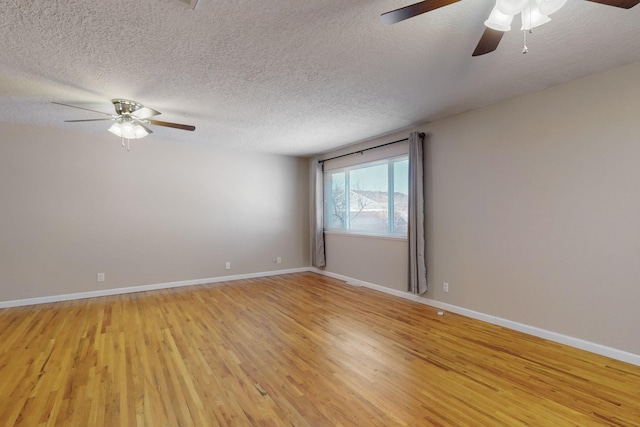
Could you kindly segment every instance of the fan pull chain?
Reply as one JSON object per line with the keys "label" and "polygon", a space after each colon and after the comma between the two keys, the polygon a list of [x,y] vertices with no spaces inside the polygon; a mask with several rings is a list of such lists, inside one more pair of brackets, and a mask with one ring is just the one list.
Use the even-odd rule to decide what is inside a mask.
{"label": "fan pull chain", "polygon": [[[524,36],[523,46],[522,53],[524,54],[528,53],[528,48],[526,43],[527,39],[527,31],[526,29],[523,30]],[[531,23],[532,19],[531,14],[533,0],[531,0],[528,7],[529,15],[528,13],[529,25],[529,29],[528,31],[531,32]],[[523,27],[525,27],[524,21],[527,17],[523,16],[525,12],[523,10],[522,15]]]}
{"label": "fan pull chain", "polygon": [[[127,151],[130,151],[130,139],[126,138],[126,142]],[[125,137],[123,136],[121,137],[122,145],[124,148],[125,146]]]}

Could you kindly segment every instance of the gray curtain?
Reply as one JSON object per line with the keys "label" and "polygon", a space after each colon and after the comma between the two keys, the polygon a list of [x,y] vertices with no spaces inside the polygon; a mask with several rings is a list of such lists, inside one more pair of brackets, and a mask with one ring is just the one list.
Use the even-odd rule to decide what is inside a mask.
{"label": "gray curtain", "polygon": [[409,252],[409,291],[415,294],[422,294],[427,292],[427,278],[425,232],[424,209],[424,176],[423,172],[424,162],[424,151],[423,146],[424,134],[417,132],[412,132],[409,137],[409,198],[408,203],[409,213],[408,230]]}
{"label": "gray curtain", "polygon": [[323,170],[323,163],[314,160],[312,165],[313,183],[313,198],[312,241],[312,266],[319,268],[326,266],[324,239],[324,194],[323,185],[324,181]]}

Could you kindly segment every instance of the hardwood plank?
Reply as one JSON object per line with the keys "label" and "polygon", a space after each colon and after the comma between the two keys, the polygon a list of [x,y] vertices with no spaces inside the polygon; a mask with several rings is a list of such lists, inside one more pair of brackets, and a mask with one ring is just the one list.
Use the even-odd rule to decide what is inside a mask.
{"label": "hardwood plank", "polygon": [[310,272],[265,278],[0,310],[0,420],[8,425],[173,426],[177,425],[344,426],[431,425],[597,425],[640,426],[640,367],[634,366],[450,313],[441,318],[433,308],[363,288],[351,287],[339,281]]}

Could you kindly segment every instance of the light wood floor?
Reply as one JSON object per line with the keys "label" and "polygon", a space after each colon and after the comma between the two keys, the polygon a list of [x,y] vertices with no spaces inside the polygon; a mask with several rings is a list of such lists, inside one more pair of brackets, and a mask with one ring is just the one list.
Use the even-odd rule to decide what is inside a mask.
{"label": "light wood floor", "polygon": [[305,273],[234,282],[219,286],[202,286],[0,310],[0,425],[125,426],[227,426],[313,426],[472,425],[476,426],[523,425],[543,426],[640,425],[640,368],[449,313],[439,318],[435,309],[310,273]]}

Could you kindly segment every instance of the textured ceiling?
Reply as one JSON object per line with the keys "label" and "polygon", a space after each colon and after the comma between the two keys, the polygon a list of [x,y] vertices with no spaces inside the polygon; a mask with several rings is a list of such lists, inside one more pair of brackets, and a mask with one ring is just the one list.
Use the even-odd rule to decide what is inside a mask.
{"label": "textured ceiling", "polygon": [[202,143],[289,155],[310,155],[438,119],[618,66],[640,60],[640,5],[628,11],[579,0],[571,0],[544,25],[528,36],[529,54],[522,55],[522,32],[507,32],[496,52],[472,59],[472,54],[494,0],[466,0],[392,26],[380,23],[379,14],[417,2],[393,0],[200,0],[194,10],[179,0],[30,0],[1,0],[0,11],[0,120],[106,133],[107,122],[63,123],[65,119],[98,118],[94,114],[52,104],[54,100],[112,113],[111,98],[130,98],[164,113],[157,119],[196,125],[195,133],[153,126],[153,137],[183,143]]}

